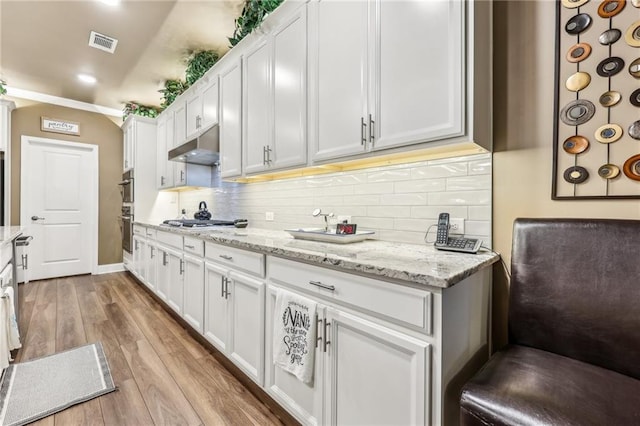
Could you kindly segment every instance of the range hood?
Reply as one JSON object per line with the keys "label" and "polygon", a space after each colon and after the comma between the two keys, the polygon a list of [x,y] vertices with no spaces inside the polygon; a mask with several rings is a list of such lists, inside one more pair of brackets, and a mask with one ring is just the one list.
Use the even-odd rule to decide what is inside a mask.
{"label": "range hood", "polygon": [[215,125],[203,132],[197,137],[173,149],[168,152],[168,160],[174,161],[211,166],[217,164],[219,160],[219,126]]}

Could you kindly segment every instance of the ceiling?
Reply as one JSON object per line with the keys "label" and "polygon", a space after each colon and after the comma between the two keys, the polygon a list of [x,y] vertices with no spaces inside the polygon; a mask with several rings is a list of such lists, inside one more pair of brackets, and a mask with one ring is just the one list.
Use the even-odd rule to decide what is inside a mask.
{"label": "ceiling", "polygon": [[[133,101],[152,106],[159,106],[161,102],[160,90],[167,79],[184,79],[187,55],[194,50],[215,50],[221,55],[227,51],[229,44],[227,38],[233,34],[235,20],[241,13],[243,0],[211,0],[207,1],[175,0],[152,1],[140,0],[122,0],[118,5],[109,5],[97,0],[64,1],[42,0],[31,1],[19,0],[0,0],[0,78],[6,82],[10,96],[12,88],[35,92],[121,110],[126,102]],[[91,30],[118,39],[117,48],[113,54],[87,46]],[[97,82],[92,86],[77,80],[78,72],[96,76]]]}

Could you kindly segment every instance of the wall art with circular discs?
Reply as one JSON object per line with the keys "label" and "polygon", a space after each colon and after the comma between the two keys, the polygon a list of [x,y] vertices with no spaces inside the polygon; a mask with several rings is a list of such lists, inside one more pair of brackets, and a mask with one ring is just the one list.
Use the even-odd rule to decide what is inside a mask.
{"label": "wall art with circular discs", "polygon": [[552,199],[640,198],[640,0],[559,0],[557,8],[555,125],[554,139],[554,174],[552,182]]}

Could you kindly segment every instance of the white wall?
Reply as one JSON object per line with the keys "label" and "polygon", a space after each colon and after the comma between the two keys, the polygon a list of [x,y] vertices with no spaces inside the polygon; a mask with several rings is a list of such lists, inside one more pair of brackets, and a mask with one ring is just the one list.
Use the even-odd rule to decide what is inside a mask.
{"label": "white wall", "polygon": [[[489,153],[470,156],[383,167],[267,182],[247,184],[228,184],[221,187],[180,193],[179,207],[186,210],[190,218],[197,209],[200,201],[205,201],[214,218],[221,219],[247,218],[252,227],[283,230],[287,228],[323,226],[322,218],[314,218],[310,213],[316,208],[339,215],[351,215],[358,228],[375,230],[378,240],[423,243],[426,229],[435,223],[439,212],[448,211],[452,218],[465,218],[466,235],[484,240],[486,245],[491,245],[491,184],[492,162]],[[265,221],[266,211],[274,212],[276,219],[272,222]],[[435,238],[431,232],[429,242]]]}

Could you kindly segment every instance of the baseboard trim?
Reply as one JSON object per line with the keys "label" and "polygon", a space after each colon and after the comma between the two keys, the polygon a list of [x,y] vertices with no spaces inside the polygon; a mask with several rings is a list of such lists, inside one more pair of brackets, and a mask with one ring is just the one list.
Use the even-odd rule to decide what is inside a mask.
{"label": "baseboard trim", "polygon": [[97,270],[93,275],[97,275],[117,272],[121,272],[125,271],[124,264],[122,263],[113,263],[115,264],[98,265]]}

